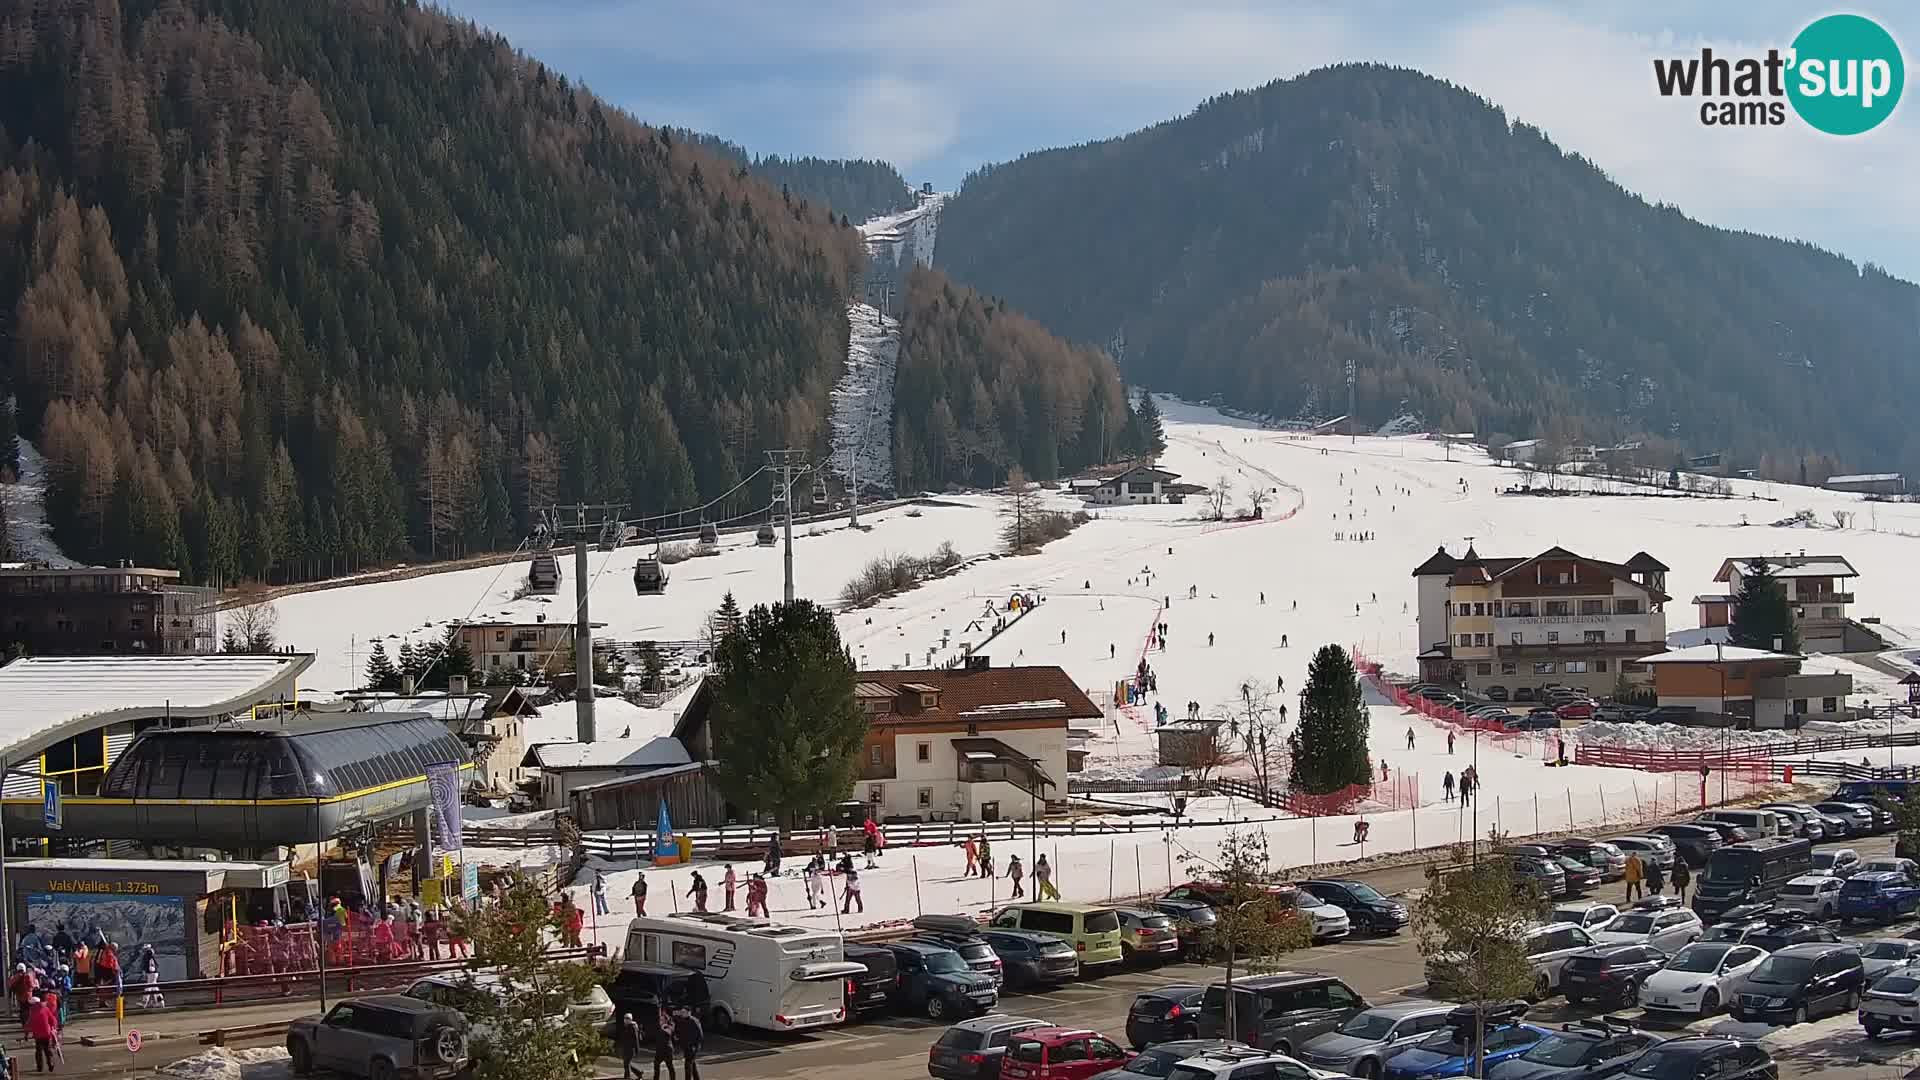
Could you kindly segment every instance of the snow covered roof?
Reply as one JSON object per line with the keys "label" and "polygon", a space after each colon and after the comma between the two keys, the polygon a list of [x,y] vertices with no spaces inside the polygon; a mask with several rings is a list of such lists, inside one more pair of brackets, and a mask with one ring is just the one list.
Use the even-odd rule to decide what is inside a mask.
{"label": "snow covered roof", "polygon": [[1817,577],[1858,577],[1858,572],[1843,555],[1801,555],[1733,557],[1725,559],[1713,580],[1720,582],[1730,581],[1735,569],[1743,576],[1750,574],[1752,566],[1757,560],[1765,559],[1775,577],[1782,578]]}
{"label": "snow covered roof", "polygon": [[1801,656],[1745,647],[1726,645],[1702,644],[1674,650],[1642,658],[1638,662],[1647,664],[1680,663],[1745,662],[1767,660],[1799,660]]}
{"label": "snow covered roof", "polygon": [[1828,485],[1843,483],[1865,483],[1894,481],[1902,479],[1903,474],[1896,472],[1890,473],[1856,474],[1829,476],[1824,482]]}
{"label": "snow covered roof", "polygon": [[68,736],[120,721],[166,716],[195,719],[225,716],[272,700],[291,700],[295,695],[297,678],[315,659],[310,653],[275,653],[256,655],[25,657],[0,667],[0,755],[14,761]]}
{"label": "snow covered roof", "polygon": [[670,737],[659,736],[604,740],[588,743],[573,742],[543,743],[531,746],[520,764],[524,767],[536,767],[546,770],[599,769],[620,768],[635,769],[689,764],[691,758],[681,741]]}
{"label": "snow covered roof", "polygon": [[1696,604],[1725,603],[1731,603],[1734,597],[1730,594],[1721,593],[1719,594],[1700,594],[1693,597],[1692,602]]}

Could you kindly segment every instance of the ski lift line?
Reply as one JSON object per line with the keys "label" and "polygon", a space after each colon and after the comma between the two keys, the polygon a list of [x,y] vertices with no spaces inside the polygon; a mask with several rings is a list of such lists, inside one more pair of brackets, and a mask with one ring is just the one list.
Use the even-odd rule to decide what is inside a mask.
{"label": "ski lift line", "polygon": [[656,515],[627,520],[627,524],[639,526],[649,523],[656,523],[683,517],[688,514],[703,513],[717,506],[755,481],[763,472],[767,472],[771,467],[763,464],[731,488],[704,504],[661,513]]}
{"label": "ski lift line", "polygon": [[531,537],[522,540],[509,559],[500,563],[496,572],[466,613],[451,626],[447,634],[442,636],[431,659],[420,671],[420,681],[424,681],[445,654],[448,640],[473,619],[474,614],[492,593],[494,587],[508,566],[518,566],[518,556],[524,553],[530,553]]}

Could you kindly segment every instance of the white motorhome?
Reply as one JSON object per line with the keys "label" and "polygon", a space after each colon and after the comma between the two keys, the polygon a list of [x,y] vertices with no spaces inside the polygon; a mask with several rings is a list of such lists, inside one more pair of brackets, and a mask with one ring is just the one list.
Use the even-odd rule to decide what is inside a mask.
{"label": "white motorhome", "polygon": [[710,997],[712,1026],[720,1031],[735,1023],[777,1032],[790,1032],[840,1023],[846,1018],[844,983],[849,977],[866,972],[865,965],[845,960],[842,936],[836,932],[714,913],[674,913],[661,916],[639,916],[630,921],[623,958],[625,962],[675,966],[703,973]]}

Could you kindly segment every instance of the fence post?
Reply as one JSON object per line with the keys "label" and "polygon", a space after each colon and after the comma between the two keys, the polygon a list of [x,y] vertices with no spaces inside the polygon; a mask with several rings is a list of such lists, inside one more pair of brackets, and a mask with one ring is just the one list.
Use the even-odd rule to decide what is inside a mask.
{"label": "fence post", "polygon": [[916,917],[924,914],[921,899],[920,880],[918,875],[917,854],[912,856],[912,864],[916,905]]}
{"label": "fence post", "polygon": [[1596,785],[1597,790],[1602,808],[1602,818],[1603,822],[1609,821],[1604,796],[1604,789]]}
{"label": "fence post", "polygon": [[1568,826],[1570,830],[1574,827],[1575,817],[1570,786],[1567,790],[1568,820]]}
{"label": "fence post", "polygon": [[1539,798],[1537,791],[1534,795],[1535,825],[1535,836],[1541,833],[1540,821]]}

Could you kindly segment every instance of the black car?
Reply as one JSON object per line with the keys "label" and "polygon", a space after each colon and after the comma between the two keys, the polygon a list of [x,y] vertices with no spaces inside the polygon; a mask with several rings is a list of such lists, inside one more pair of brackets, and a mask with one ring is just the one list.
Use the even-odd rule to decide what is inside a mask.
{"label": "black car", "polygon": [[1646,711],[1639,719],[1648,723],[1663,723],[1692,724],[1698,719],[1698,710],[1691,706],[1670,706],[1657,706]]}
{"label": "black car", "polygon": [[1551,856],[1553,862],[1563,870],[1566,879],[1568,896],[1580,896],[1599,886],[1605,878],[1602,871],[1579,859],[1567,854],[1556,853]]}
{"label": "black car", "polygon": [[1748,838],[1739,827],[1730,823],[1715,820],[1697,819],[1688,824],[1709,830],[1720,837],[1723,845],[1732,845],[1746,842]]}
{"label": "black car", "polygon": [[1596,707],[1592,719],[1597,722],[1611,722],[1622,723],[1643,721],[1651,710],[1646,707],[1613,703],[1605,703]]}
{"label": "black car", "polygon": [[1747,976],[1729,1011],[1736,1020],[1796,1024],[1825,1013],[1851,1013],[1856,1009],[1867,982],[1857,944],[1815,943],[1788,946],[1773,952]]}
{"label": "black car", "polygon": [[1489,701],[1503,703],[1509,701],[1509,692],[1505,686],[1496,684],[1486,687],[1484,693]]}
{"label": "black car", "polygon": [[927,1068],[930,1076],[944,1080],[993,1080],[999,1076],[1001,1063],[1011,1037],[1027,1030],[1048,1025],[1044,1020],[995,1014],[991,1014],[965,1021],[948,1028],[929,1049]]}
{"label": "black car", "polygon": [[862,964],[867,970],[848,979],[847,1006],[850,1017],[885,1011],[890,1007],[897,978],[897,965],[893,952],[885,947],[848,942],[843,950],[846,961]]}
{"label": "black car", "polygon": [[923,1013],[929,1018],[939,1020],[956,1015],[976,1015],[988,1012],[997,1004],[998,995],[994,980],[988,975],[971,970],[955,951],[940,945],[917,941],[907,941],[886,946],[893,952],[898,969],[893,1005],[901,1010]]}
{"label": "black car", "polygon": [[1158,1043],[1197,1038],[1199,1012],[1204,1001],[1205,987],[1191,984],[1170,984],[1137,994],[1130,1008],[1126,1023],[1126,1034],[1131,1046],[1142,1048]]}
{"label": "black car", "polygon": [[1516,730],[1548,730],[1561,728],[1562,719],[1554,708],[1539,707],[1531,710],[1523,717],[1507,726]]}
{"label": "black car", "polygon": [[979,923],[968,916],[923,915],[913,920],[914,940],[924,941],[950,949],[959,954],[970,969],[993,978],[996,988],[1004,984],[1003,962],[982,935]]}
{"label": "black car", "polygon": [[1767,1050],[1757,1042],[1714,1035],[1689,1035],[1660,1043],[1650,1048],[1629,1066],[1623,1075],[1638,1080],[1778,1080],[1778,1069]]}
{"label": "black car", "polygon": [[1617,1007],[1632,1002],[1641,981],[1664,965],[1668,958],[1665,953],[1650,946],[1637,944],[1618,944],[1593,947],[1570,957],[1562,969],[1561,989],[1570,1004],[1578,1004],[1588,999],[1595,999]]}
{"label": "black car", "polygon": [[1542,1080],[1567,1076],[1594,1077],[1616,1077],[1646,1049],[1660,1040],[1654,1035],[1635,1028],[1629,1023],[1602,1017],[1570,1023],[1550,1034],[1519,1056],[1495,1064],[1485,1073],[1489,1080]]}
{"label": "black car", "polygon": [[1210,905],[1198,900],[1161,897],[1152,901],[1151,907],[1173,918],[1175,927],[1180,937],[1182,958],[1190,961],[1202,958],[1211,951],[1219,915]]}
{"label": "black car", "polygon": [[1666,838],[1674,844],[1676,854],[1691,868],[1700,868],[1705,866],[1712,852],[1729,843],[1720,831],[1700,825],[1688,824],[1670,824],[1652,827],[1648,832]]}
{"label": "black car", "polygon": [[1397,933],[1406,926],[1410,916],[1408,907],[1404,903],[1384,895],[1363,882],[1343,879],[1318,879],[1301,882],[1299,887],[1320,900],[1346,911],[1354,932],[1378,935]]}
{"label": "black car", "polygon": [[1070,981],[1078,974],[1078,957],[1072,946],[1060,938],[1039,932],[999,929],[987,929],[981,935],[1001,961],[1005,984],[1014,987],[1050,986]]}
{"label": "black car", "polygon": [[621,965],[612,979],[604,983],[604,988],[614,1007],[616,1019],[621,1013],[632,1013],[644,1027],[650,1026],[662,1006],[670,1008],[685,1004],[705,1021],[710,1004],[710,996],[705,974],[685,968],[626,961]]}
{"label": "black car", "polygon": [[1750,936],[1764,933],[1776,926],[1781,913],[1768,903],[1740,905],[1728,910],[1709,926],[1698,940],[1706,942],[1742,943]]}
{"label": "black car", "polygon": [[1762,929],[1748,934],[1744,942],[1774,953],[1792,945],[1813,944],[1832,944],[1841,941],[1832,929],[1815,922],[1808,921],[1803,913],[1788,911],[1775,911],[1765,917],[1766,924]]}

